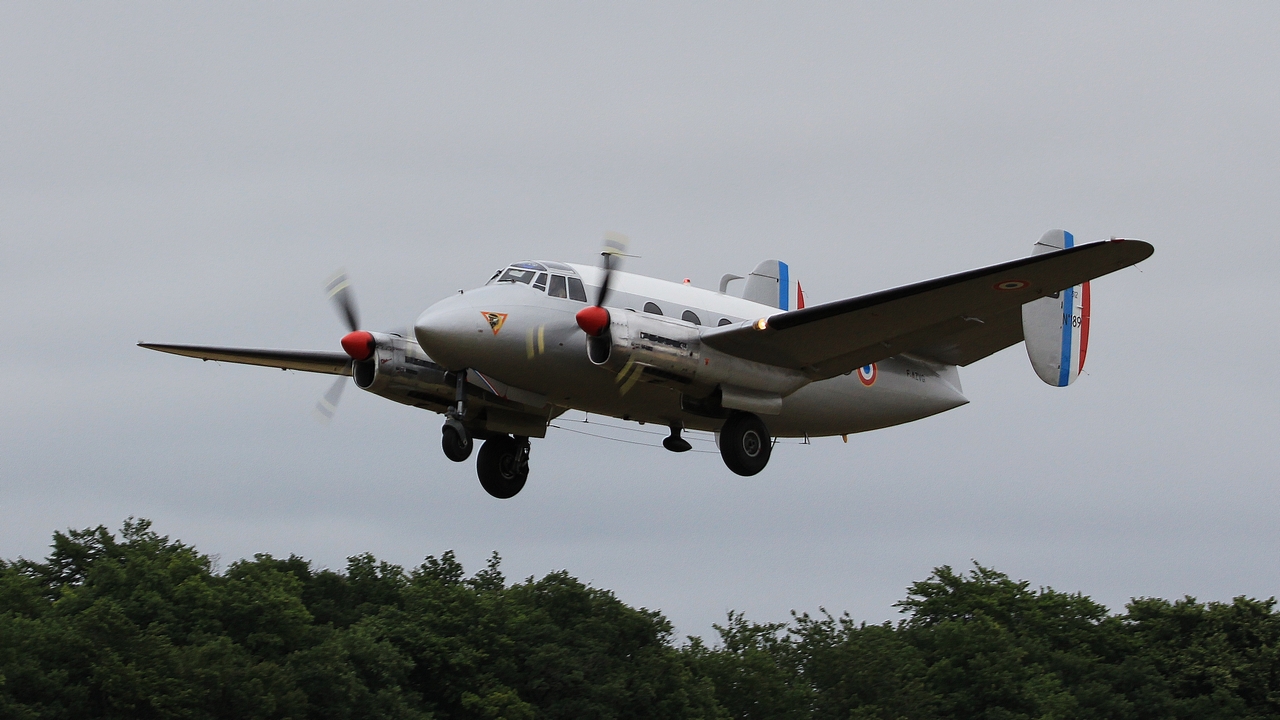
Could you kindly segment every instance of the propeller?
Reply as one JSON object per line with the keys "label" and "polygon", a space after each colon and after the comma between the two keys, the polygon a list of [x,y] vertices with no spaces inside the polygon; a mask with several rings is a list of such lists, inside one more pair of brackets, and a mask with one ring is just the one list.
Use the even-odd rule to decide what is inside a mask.
{"label": "propeller", "polygon": [[[326,293],[349,331],[340,341],[345,352],[356,362],[367,360],[372,357],[375,347],[375,341],[371,333],[359,329],[359,314],[351,285],[349,276],[341,270],[326,284]],[[347,383],[346,376],[339,376],[320,400],[316,402],[315,413],[324,423],[330,421],[334,416],[343,391]]]}
{"label": "propeller", "polygon": [[604,246],[601,252],[601,268],[603,272],[602,280],[594,304],[579,311],[575,316],[578,326],[590,337],[600,337],[608,329],[610,322],[609,311],[603,307],[607,299],[613,272],[619,258],[628,256],[626,252],[629,242],[626,236],[613,232],[606,232],[604,236]]}

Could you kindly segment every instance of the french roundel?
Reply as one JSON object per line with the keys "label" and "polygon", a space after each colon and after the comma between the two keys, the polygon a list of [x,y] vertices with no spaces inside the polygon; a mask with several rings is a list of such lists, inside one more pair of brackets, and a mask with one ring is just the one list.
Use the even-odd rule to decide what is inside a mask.
{"label": "french roundel", "polygon": [[875,383],[878,376],[878,369],[876,363],[857,368],[857,374],[860,381],[864,386],[870,387]]}
{"label": "french roundel", "polygon": [[997,283],[994,287],[998,290],[1009,291],[1023,289],[1030,285],[1029,281],[1021,280],[1008,280]]}

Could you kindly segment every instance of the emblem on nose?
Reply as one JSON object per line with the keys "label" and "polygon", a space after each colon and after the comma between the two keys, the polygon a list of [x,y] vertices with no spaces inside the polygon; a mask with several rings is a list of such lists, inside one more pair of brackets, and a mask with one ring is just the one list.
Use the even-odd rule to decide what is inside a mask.
{"label": "emblem on nose", "polygon": [[501,313],[482,311],[480,312],[485,319],[495,336],[499,333],[508,316],[508,313]]}

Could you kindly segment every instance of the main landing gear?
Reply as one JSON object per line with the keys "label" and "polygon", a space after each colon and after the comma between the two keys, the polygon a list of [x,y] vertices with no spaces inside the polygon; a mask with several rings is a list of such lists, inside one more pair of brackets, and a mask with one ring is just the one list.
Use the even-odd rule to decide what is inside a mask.
{"label": "main landing gear", "polygon": [[530,449],[528,438],[505,435],[492,436],[483,443],[479,451],[477,461],[477,472],[481,485],[491,496],[501,499],[508,499],[515,495],[524,487],[529,471],[528,461]]}
{"label": "main landing gear", "polygon": [[719,448],[724,462],[731,471],[742,476],[751,476],[760,472],[767,465],[771,452],[771,439],[765,424],[754,414],[742,412],[734,412],[725,422],[720,431],[719,438]]}

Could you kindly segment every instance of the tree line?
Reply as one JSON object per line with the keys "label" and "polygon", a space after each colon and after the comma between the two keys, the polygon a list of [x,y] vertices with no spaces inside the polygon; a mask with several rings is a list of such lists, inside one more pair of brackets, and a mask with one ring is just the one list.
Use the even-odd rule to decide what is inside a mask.
{"label": "tree line", "polygon": [[484,568],[468,576],[451,551],[409,570],[360,554],[341,571],[317,568],[302,558],[258,555],[218,571],[208,555],[156,533],[146,520],[130,520],[117,536],[103,527],[54,534],[51,552],[43,561],[0,561],[0,718],[1132,718],[1280,718],[1280,620],[1273,601],[1239,597],[1229,603],[1138,599],[1117,615],[1085,596],[1038,588],[979,565],[961,573],[945,566],[908,588],[898,623],[864,624],[846,616],[794,614],[788,622],[758,623],[732,612],[712,640],[674,638],[672,626],[659,612],[627,606],[606,589],[587,586],[563,571],[509,584],[495,554]]}

